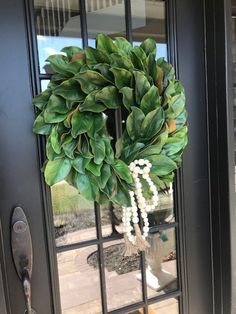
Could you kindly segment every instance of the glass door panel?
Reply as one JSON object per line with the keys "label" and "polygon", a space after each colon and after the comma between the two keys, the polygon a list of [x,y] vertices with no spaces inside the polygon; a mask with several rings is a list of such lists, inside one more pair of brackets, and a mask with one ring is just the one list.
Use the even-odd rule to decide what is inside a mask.
{"label": "glass door panel", "polygon": [[[141,253],[130,257],[124,256],[124,242],[122,232],[122,209],[109,206],[102,208],[84,199],[79,195],[76,189],[63,181],[51,187],[51,196],[54,221],[55,240],[59,278],[61,305],[62,313],[69,314],[81,313],[85,314],[112,313],[125,308],[124,312],[129,313],[136,308],[136,313],[147,313],[147,309],[152,309],[153,313],[165,313],[178,314],[178,298],[173,300],[173,292],[176,297],[180,295],[177,270],[176,252],[178,248],[176,241],[176,226],[173,202],[173,198],[166,189],[160,197],[159,205],[149,214],[150,232],[148,239],[151,248],[145,253]],[[89,0],[85,1],[63,0],[35,0],[35,22],[37,35],[40,75],[41,89],[46,90],[51,71],[44,60],[51,54],[59,53],[64,46],[77,46],[82,47],[84,43],[94,47],[96,35],[101,32],[109,35],[113,38],[117,36],[125,36],[131,32],[134,46],[138,44],[147,37],[153,37],[157,43],[157,57],[167,58],[166,24],[165,15],[165,1],[159,1],[131,0],[131,2],[122,0]],[[113,115],[114,126],[122,123],[118,116]],[[119,135],[113,126],[112,135],[115,139]]]}

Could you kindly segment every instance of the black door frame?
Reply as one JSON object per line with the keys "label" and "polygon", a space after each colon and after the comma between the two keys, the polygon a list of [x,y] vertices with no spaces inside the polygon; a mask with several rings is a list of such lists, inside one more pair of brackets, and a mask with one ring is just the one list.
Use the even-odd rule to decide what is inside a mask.
{"label": "black door frame", "polygon": [[[231,3],[227,0],[192,1],[186,0],[168,0],[167,4],[169,15],[169,38],[170,58],[177,68],[177,73],[183,82],[187,91],[190,132],[190,142],[184,157],[184,163],[177,180],[178,191],[176,199],[179,247],[178,254],[180,262],[178,266],[182,279],[181,314],[230,313],[231,298],[230,221],[234,206],[234,170],[234,154],[233,149],[234,145],[232,119],[232,87],[230,75],[231,60],[230,55],[230,29]],[[5,196],[0,202],[0,217],[3,222],[2,227],[3,240],[1,244],[1,263],[6,301],[6,306],[9,313],[11,303],[20,300],[19,307],[24,302],[20,284],[16,287],[10,287],[16,276],[11,260],[9,227],[6,223],[10,218],[12,207],[21,203],[28,214],[42,212],[40,219],[31,218],[30,223],[37,227],[33,231],[35,238],[40,234],[42,246],[35,243],[35,269],[41,269],[40,263],[44,264],[49,273],[41,274],[36,270],[34,287],[39,289],[44,276],[48,293],[43,292],[37,302],[45,304],[45,314],[58,313],[58,305],[57,275],[54,251],[52,220],[50,213],[42,208],[50,201],[41,177],[33,178],[23,184],[20,179],[32,167],[32,174],[41,162],[35,137],[29,132],[33,117],[33,107],[30,120],[18,111],[17,118],[25,122],[24,139],[34,150],[30,158],[24,155],[20,141],[16,139],[19,125],[14,117],[10,122],[16,122],[9,133],[9,121],[5,115],[18,110],[18,103],[30,105],[32,95],[39,87],[33,77],[29,78],[28,73],[34,73],[36,56],[29,53],[33,38],[29,32],[26,39],[26,21],[32,25],[31,16],[29,12],[31,1],[26,1],[26,16],[25,21],[19,13],[25,10],[24,1],[7,0],[0,3],[1,26],[0,31],[0,41],[6,43],[0,49],[2,75],[6,82],[11,82],[14,92],[7,101],[8,106],[1,108],[0,123],[1,134],[7,136],[9,142],[13,142],[17,151],[17,163],[15,154],[10,155],[8,149],[0,155],[4,165],[1,169],[1,177],[9,178],[9,166],[12,178],[11,185],[5,184],[4,179],[0,181],[0,189]],[[11,65],[17,67],[20,59],[20,68],[25,79],[14,80],[15,75],[8,65],[7,60],[11,60]],[[9,16],[14,17],[15,25],[11,26],[8,21]],[[0,96],[1,106],[5,100],[2,92]],[[19,42],[20,34],[25,38],[24,42]],[[7,43],[13,49],[7,50]],[[14,48],[16,43],[18,48],[16,53]],[[28,193],[27,199],[21,197]],[[220,91],[216,86],[221,86]]]}
{"label": "black door frame", "polygon": [[[187,98],[189,117],[190,139],[188,147],[184,157],[184,162],[177,181],[177,186],[181,186],[177,199],[177,206],[179,217],[179,231],[182,255],[186,259],[181,261],[180,269],[183,279],[182,312],[193,314],[206,313],[225,314],[232,313],[232,281],[233,267],[236,266],[235,256],[232,265],[233,249],[233,241],[235,234],[235,188],[234,132],[233,121],[232,81],[231,24],[231,0],[206,0],[200,1],[174,0],[168,2],[172,8],[172,14],[170,18],[172,32],[170,45],[172,54],[171,58],[176,66],[178,75],[184,83],[187,93]],[[199,269],[198,264],[206,265]],[[212,287],[211,292],[208,287]]]}

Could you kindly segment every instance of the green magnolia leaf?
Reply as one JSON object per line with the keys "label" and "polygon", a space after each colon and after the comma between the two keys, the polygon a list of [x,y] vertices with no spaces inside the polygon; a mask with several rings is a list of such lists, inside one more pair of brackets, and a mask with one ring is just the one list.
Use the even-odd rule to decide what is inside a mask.
{"label": "green magnolia leaf", "polygon": [[129,87],[124,87],[120,89],[120,93],[124,94],[123,95],[123,103],[126,108],[129,112],[131,111],[131,107],[136,105],[135,98],[134,89]]}
{"label": "green magnolia leaf", "polygon": [[91,127],[89,131],[88,132],[89,137],[93,138],[94,140],[97,137],[98,133],[105,125],[105,119],[102,114],[94,114],[93,117],[93,122]]}
{"label": "green magnolia leaf", "polygon": [[115,145],[116,151],[115,157],[118,158],[119,158],[123,150],[123,139],[122,137],[117,140]]}
{"label": "green magnolia leaf", "polygon": [[135,91],[136,101],[139,105],[140,104],[143,97],[148,91],[150,88],[151,87],[149,82],[147,78],[144,73],[143,73],[139,71],[134,71],[135,83]]}
{"label": "green magnolia leaf", "polygon": [[58,95],[68,100],[73,101],[82,101],[85,97],[84,93],[82,92],[80,87],[78,83],[75,79],[69,79],[71,80],[67,80],[62,83],[53,90],[54,95]]}
{"label": "green magnolia leaf", "polygon": [[99,176],[101,175],[101,168],[103,164],[102,163],[98,165],[99,164],[94,163],[92,160],[86,165],[86,169],[94,175],[98,177]]}
{"label": "green magnolia leaf", "polygon": [[99,138],[95,140],[94,139],[90,139],[90,143],[92,150],[92,152],[94,156],[94,162],[97,164],[101,164],[104,159],[106,154],[105,151],[105,144],[102,138]]}
{"label": "green magnolia leaf", "polygon": [[87,137],[85,137],[85,140],[81,141],[83,143],[79,145],[81,145],[81,152],[83,156],[83,157],[88,158],[93,158],[94,156],[91,152],[89,140],[88,141]]}
{"label": "green magnolia leaf", "polygon": [[135,69],[143,71],[145,71],[145,69],[144,62],[136,55],[134,51],[131,50],[130,53],[130,57]]}
{"label": "green magnolia leaf", "polygon": [[134,66],[131,60],[126,55],[118,53],[114,53],[110,55],[111,62],[111,66],[114,67],[122,68],[123,69],[130,70],[134,68]]}
{"label": "green magnolia leaf", "polygon": [[[147,74],[151,76],[153,80],[153,82],[156,82],[158,76],[157,73],[157,66],[155,58],[155,55],[153,54],[149,54],[145,62],[146,70],[147,70]],[[159,92],[160,94],[162,90],[159,90]]]}
{"label": "green magnolia leaf", "polygon": [[56,54],[58,55],[52,55],[47,58],[46,61],[50,63],[50,66],[54,72],[62,74],[69,76],[72,74],[68,71],[67,64],[68,66],[68,61],[67,57],[61,54]]}
{"label": "green magnolia leaf", "polygon": [[54,151],[58,154],[62,153],[61,152],[60,138],[57,129],[58,131],[58,125],[57,125],[53,127],[51,133],[50,138],[52,147]]}
{"label": "green magnolia leaf", "polygon": [[122,160],[124,160],[128,165],[131,161],[135,160],[139,153],[141,149],[145,147],[145,145],[146,144],[137,142],[132,144],[131,144],[125,147],[122,152],[121,156]]}
{"label": "green magnolia leaf", "polygon": [[145,115],[157,108],[160,107],[161,103],[158,89],[154,84],[147,92],[143,97],[141,101],[140,109],[144,112]]}
{"label": "green magnolia leaf", "polygon": [[173,97],[172,98],[168,104],[168,108],[169,109],[165,110],[165,114],[168,119],[174,119],[184,110],[185,104],[185,94],[183,93],[180,94]]}
{"label": "green magnolia leaf", "polygon": [[81,48],[74,46],[66,46],[68,47],[63,47],[65,48],[61,49],[61,53],[62,52],[66,53],[67,56],[68,58],[70,62],[73,56],[74,55],[82,52],[83,50]]}
{"label": "green magnolia leaf", "polygon": [[111,198],[112,202],[113,202],[120,206],[126,206],[126,207],[130,206],[131,202],[129,192],[127,187],[125,186],[120,182],[118,182],[117,189],[117,191],[115,195]]}
{"label": "green magnolia leaf", "polygon": [[141,133],[141,127],[140,127],[145,119],[146,119],[144,114],[141,109],[140,109],[136,107],[132,107],[132,111],[128,117],[126,123],[126,127],[129,137],[133,140],[137,139],[140,137]]}
{"label": "green magnolia leaf", "polygon": [[101,170],[101,174],[98,181],[99,188],[104,189],[111,175],[111,172],[110,165],[109,165],[105,163],[103,163],[102,166]]}
{"label": "green magnolia leaf", "polygon": [[63,141],[61,145],[67,157],[72,158],[70,159],[74,159],[74,152],[76,148],[78,143],[77,144],[77,140],[74,139],[71,135],[72,134],[68,134]]}
{"label": "green magnolia leaf", "polygon": [[84,60],[75,60],[77,61],[70,62],[67,67],[67,70],[71,73],[76,74],[83,68],[84,64]]}
{"label": "green magnolia leaf", "polygon": [[104,63],[110,63],[109,56],[105,51],[101,51],[97,49],[91,47],[87,47],[85,50],[87,64],[94,64],[94,65],[99,63],[103,64]]}
{"label": "green magnolia leaf", "polygon": [[70,161],[66,158],[60,158],[62,159],[58,159],[51,161],[49,160],[46,165],[44,172],[46,183],[51,186],[52,185],[63,180],[69,173],[71,169],[71,165]]}
{"label": "green magnolia leaf", "polygon": [[164,115],[164,113],[161,107],[158,108],[148,113],[143,122],[141,126],[141,130],[143,137],[147,138],[151,138],[157,134],[161,129],[163,125],[165,120]]}
{"label": "green magnolia leaf", "polygon": [[170,81],[174,81],[175,79],[175,72],[173,66],[171,64],[164,60],[164,58],[159,58],[157,61],[157,65],[161,68],[164,74],[163,82],[164,88],[166,88]]}
{"label": "green magnolia leaf", "polygon": [[66,100],[63,98],[59,96],[58,96],[52,94],[49,99],[47,107],[47,110],[61,114],[64,114],[68,112],[69,111],[67,105]]}
{"label": "green magnolia leaf", "polygon": [[104,34],[98,34],[96,42],[96,48],[100,50],[102,50],[109,54],[113,53],[118,51],[118,50],[117,46],[113,43],[112,39],[107,36]]}
{"label": "green magnolia leaf", "polygon": [[81,72],[75,75],[73,79],[78,80],[81,86],[82,91],[88,94],[107,85],[109,83],[105,77],[99,73],[95,71],[90,70],[86,70],[88,71]]}
{"label": "green magnolia leaf", "polygon": [[141,46],[135,46],[132,48],[132,52],[143,62],[145,61],[147,56],[146,55],[145,51],[143,50]]}
{"label": "green magnolia leaf", "polygon": [[103,189],[103,191],[108,197],[110,200],[117,192],[117,178],[114,173],[111,173],[111,175],[108,180],[107,183]]}
{"label": "green magnolia leaf", "polygon": [[44,119],[43,113],[42,113],[38,115],[34,122],[33,127],[33,132],[38,134],[45,135],[49,135],[52,127],[51,124],[46,123]]}
{"label": "green magnolia leaf", "polygon": [[183,110],[176,118],[176,127],[177,129],[181,128],[186,124],[187,118],[187,114],[186,110]]}
{"label": "green magnolia leaf", "polygon": [[165,125],[161,131],[160,134],[158,134],[150,145],[144,147],[144,149],[138,154],[138,158],[146,158],[151,155],[156,155],[160,153],[163,147],[167,141],[168,139],[168,129],[166,125]]}
{"label": "green magnolia leaf", "polygon": [[91,181],[89,176],[87,173],[83,174],[77,173],[75,177],[75,183],[78,190],[81,195],[88,200],[93,201],[97,200],[96,199],[96,197],[99,192],[99,190],[97,186]]}
{"label": "green magnolia leaf", "polygon": [[48,137],[46,144],[46,155],[49,161],[50,160],[54,160],[63,158],[66,155],[63,152],[59,154],[56,153],[53,149],[51,143],[50,137]]}
{"label": "green magnolia leaf", "polygon": [[54,112],[52,112],[46,108],[44,112],[44,119],[46,123],[58,123],[63,121],[67,118],[67,114],[61,114]]}
{"label": "green magnolia leaf", "polygon": [[114,78],[111,72],[110,71],[110,65],[108,64],[103,63],[100,63],[93,65],[92,69],[97,71],[103,75],[108,81],[113,83],[114,79]]}
{"label": "green magnolia leaf", "polygon": [[96,96],[99,91],[96,90],[92,92],[85,98],[85,100],[80,106],[80,110],[81,112],[85,111],[98,112],[103,112],[106,108],[104,104],[96,100]]}
{"label": "green magnolia leaf", "polygon": [[88,132],[92,126],[93,121],[93,117],[91,113],[85,113],[78,111],[77,111],[72,115],[71,124],[72,126],[71,133],[74,138],[75,138],[79,135]]}
{"label": "green magnolia leaf", "polygon": [[186,146],[187,142],[187,132],[188,130],[186,126],[182,128],[173,133],[172,132],[172,136],[168,138],[166,143],[163,148],[164,151],[167,156],[172,157],[170,156],[177,154],[180,150],[182,154],[182,151],[185,146]]}
{"label": "green magnolia leaf", "polygon": [[109,199],[106,194],[100,191],[99,197],[97,198],[97,202],[104,208],[108,208],[110,200],[109,202]]}
{"label": "green magnolia leaf", "polygon": [[53,75],[52,73],[51,80],[48,85],[48,88],[53,89],[57,86],[61,84],[63,81],[68,79],[68,76],[64,74],[58,73],[54,73]]}
{"label": "green magnolia leaf", "polygon": [[156,175],[159,176],[163,176],[169,174],[178,168],[175,162],[170,158],[166,156],[160,154],[158,155],[153,155],[149,156],[149,160],[152,164],[151,173]]}
{"label": "green magnolia leaf", "polygon": [[129,168],[126,163],[125,164],[122,160],[116,159],[114,163],[113,162],[112,167],[117,175],[122,179],[128,183],[131,184],[133,181]]}
{"label": "green magnolia leaf", "polygon": [[124,87],[130,87],[131,83],[132,74],[127,70],[118,68],[116,67],[112,67],[114,68],[110,68],[110,70],[113,74],[115,79],[115,84],[118,89],[120,89]]}
{"label": "green magnolia leaf", "polygon": [[115,109],[120,107],[122,102],[121,98],[118,91],[115,86],[106,86],[101,90],[96,93],[95,97],[96,101],[99,101],[103,103],[107,108],[111,109]]}
{"label": "green magnolia leaf", "polygon": [[74,169],[81,174],[85,174],[85,169],[90,162],[91,160],[91,158],[86,158],[81,155],[77,155],[75,159],[71,161],[71,164]]}
{"label": "green magnolia leaf", "polygon": [[38,108],[41,110],[43,110],[43,109],[46,105],[52,92],[48,89],[45,90],[45,91],[37,95],[33,98],[33,104]]}
{"label": "green magnolia leaf", "polygon": [[76,101],[66,100],[66,105],[69,110],[71,110],[74,106],[75,105],[78,103]]}
{"label": "green magnolia leaf", "polygon": [[103,136],[102,138],[105,144],[105,159],[104,159],[108,164],[112,164],[114,161],[114,153],[113,149],[111,145],[111,141],[109,137]]}
{"label": "green magnolia leaf", "polygon": [[130,42],[126,39],[122,37],[116,37],[115,39],[115,43],[119,50],[124,53],[127,54],[129,53],[132,48],[132,46]]}
{"label": "green magnolia leaf", "polygon": [[147,55],[151,54],[151,53],[155,55],[156,55],[156,44],[155,40],[151,39],[152,38],[148,38],[144,40],[140,46],[146,54]]}

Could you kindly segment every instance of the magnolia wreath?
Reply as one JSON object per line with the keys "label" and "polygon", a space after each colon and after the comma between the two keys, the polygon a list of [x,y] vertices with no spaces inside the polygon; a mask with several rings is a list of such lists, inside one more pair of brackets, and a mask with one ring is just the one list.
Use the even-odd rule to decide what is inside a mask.
{"label": "magnolia wreath", "polygon": [[[53,72],[51,79],[46,90],[34,98],[33,102],[37,109],[37,116],[34,123],[33,130],[36,134],[46,135],[46,160],[43,169],[46,183],[50,186],[62,180],[67,181],[70,185],[74,186],[83,197],[103,205],[109,202],[123,209],[123,225],[128,255],[148,247],[147,237],[149,229],[148,212],[154,210],[158,204],[159,198],[159,193],[165,192],[173,193],[172,186],[175,170],[180,166],[182,154],[187,142],[187,133],[184,89],[180,81],[176,80],[173,66],[162,58],[156,59],[156,42],[151,39],[147,39],[138,46],[133,46],[124,38],[118,37],[114,40],[103,34],[98,34],[96,42],[96,48],[87,47],[83,50],[77,47],[64,47],[61,54],[53,55],[47,59]],[[114,117],[118,114],[123,117],[121,133],[114,135]],[[140,228],[140,219],[142,219],[142,228]]]}

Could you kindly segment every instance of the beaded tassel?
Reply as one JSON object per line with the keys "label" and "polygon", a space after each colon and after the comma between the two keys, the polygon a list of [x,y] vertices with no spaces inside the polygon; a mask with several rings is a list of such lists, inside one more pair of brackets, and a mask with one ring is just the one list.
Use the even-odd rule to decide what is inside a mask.
{"label": "beaded tassel", "polygon": [[[135,192],[129,191],[131,202],[131,207],[123,207],[123,216],[122,220],[124,225],[126,245],[127,249],[125,253],[126,255],[130,255],[134,252],[143,251],[150,246],[146,240],[149,230],[149,224],[147,212],[153,210],[158,204],[159,198],[157,189],[149,175],[152,164],[148,160],[140,159],[132,162],[129,166],[132,176],[134,180],[135,188]],[[151,204],[148,204],[142,192],[142,185],[139,176],[141,176],[148,184],[153,195],[151,199]],[[138,222],[139,224],[138,207],[141,213],[141,217],[143,221],[143,233],[142,235]],[[134,234],[131,232],[134,231]]]}

